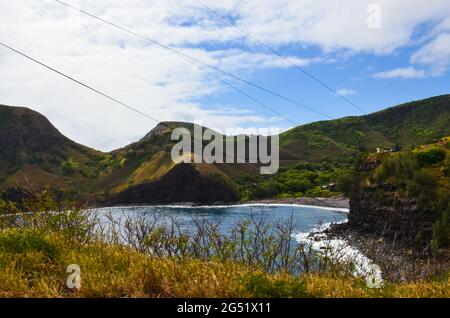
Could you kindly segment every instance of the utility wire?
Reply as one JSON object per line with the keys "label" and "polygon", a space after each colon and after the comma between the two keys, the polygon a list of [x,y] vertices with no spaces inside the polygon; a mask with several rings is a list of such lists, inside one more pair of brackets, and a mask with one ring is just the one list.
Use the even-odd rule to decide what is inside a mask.
{"label": "utility wire", "polygon": [[[107,94],[102,92],[95,88],[78,80],[73,77],[62,72],[34,58],[0,41],[0,46],[10,50],[35,63],[69,80],[74,82],[83,87],[120,105],[155,122],[158,124],[164,125],[167,128],[172,129],[176,128],[168,125],[141,111],[136,108],[129,105]],[[243,163],[253,168],[258,169],[258,168],[251,164],[245,162]],[[196,140],[194,135],[194,141],[199,142],[203,145],[203,141]],[[222,152],[223,155],[227,156],[226,152]]]}
{"label": "utility wire", "polygon": [[[303,104],[281,94],[245,79],[239,76],[224,70],[220,68],[205,62],[197,58],[193,57],[178,50],[156,41],[128,28],[126,28],[115,23],[88,12],[59,0],[52,0],[58,3],[69,8],[80,12],[92,18],[100,21],[129,34],[133,35],[167,50],[180,57],[182,57],[198,64],[205,66],[214,70],[260,90],[266,93],[270,94],[290,103],[310,111],[328,119],[334,119],[333,117],[326,114],[313,108]],[[271,111],[276,112],[270,107]]]}
{"label": "utility wire", "polygon": [[[284,115],[278,112],[259,100],[248,94],[244,91],[235,86],[229,82],[225,80],[220,78],[220,75],[216,76],[215,75],[212,79],[218,81],[225,85],[229,87],[246,97],[254,102],[259,105],[267,109],[273,113],[283,118],[295,126],[299,126],[299,124],[290,119]],[[221,103],[226,103],[222,101],[221,101]],[[214,99],[216,98],[213,98],[209,97],[209,98]],[[203,70],[202,66],[200,68]]]}
{"label": "utility wire", "polygon": [[[248,98],[259,105],[267,109],[277,115],[283,118],[287,121],[296,126],[298,125],[298,124],[282,114],[274,110],[265,104],[251,96],[237,87],[236,87],[230,83],[220,78],[220,74],[219,76],[214,76],[214,80],[216,80],[229,87],[235,90]],[[64,55],[64,53],[58,52],[35,43],[14,38],[10,36],[0,33],[0,36],[8,38],[14,41],[22,42],[30,46],[36,47],[36,48],[50,52],[54,54]],[[221,101],[219,102],[223,103],[227,102]]]}
{"label": "utility wire", "polygon": [[96,89],[56,69],[42,62],[41,62],[34,58],[1,42],[0,41],[0,45],[26,58],[66,78],[92,91],[99,95],[100,95],[116,103],[133,111],[134,112],[144,116],[148,118],[157,123],[160,123],[160,121],[141,111],[135,108],[120,101],[115,98]]}
{"label": "utility wire", "polygon": [[[272,108],[266,104],[255,98],[244,91],[235,86],[229,82],[225,80],[220,78],[220,75],[216,75],[218,76],[214,76],[214,80],[216,80],[229,87],[244,96],[273,113],[279,116],[295,126],[299,126],[299,123],[295,122],[291,119],[277,111]],[[102,9],[95,5],[89,2],[88,3],[89,5],[95,8],[100,11],[102,10]],[[190,63],[192,61],[184,56],[178,56],[181,58]],[[208,71],[205,69],[207,68],[202,65],[200,65],[200,69],[205,72]],[[120,23],[125,25],[127,25],[122,22],[115,19],[116,23]]]}
{"label": "utility wire", "polygon": [[279,57],[313,80],[352,106],[360,111],[364,114],[368,114],[365,110],[338,92],[329,85],[320,79],[309,72],[298,64],[293,62],[282,54],[272,47],[266,44],[260,40],[253,38],[251,34],[238,25],[215,10],[205,4],[199,0],[193,0],[203,7],[218,17],[223,21],[239,30],[249,38]]}
{"label": "utility wire", "polygon": [[284,115],[274,110],[270,107],[268,106],[264,103],[258,100],[245,92],[237,87],[226,81],[222,79],[218,78],[217,80],[218,80],[224,84],[232,88],[240,93],[253,101],[259,105],[269,110],[275,114],[282,117],[295,126],[298,126],[299,124],[288,118]]}
{"label": "utility wire", "polygon": [[[295,126],[299,126],[299,123],[294,121],[288,117],[275,110],[271,107],[257,99],[225,80],[220,78],[220,74],[214,77],[214,79],[220,82],[224,85],[239,93],[252,101],[268,110],[274,114],[284,119]],[[177,56],[191,64],[192,60],[183,55],[177,54]],[[100,11],[102,9],[92,3],[88,2],[89,5],[95,8]],[[207,68],[203,65],[199,65],[201,71],[207,72]],[[115,20],[116,23],[120,23],[126,25],[122,21]],[[79,9],[74,8],[75,11]],[[52,5],[53,7],[57,7]]]}

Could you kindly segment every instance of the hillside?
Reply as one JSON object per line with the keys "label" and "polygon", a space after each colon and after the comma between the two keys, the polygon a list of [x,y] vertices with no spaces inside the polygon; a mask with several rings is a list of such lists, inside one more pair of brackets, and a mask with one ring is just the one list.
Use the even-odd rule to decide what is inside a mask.
{"label": "hillside", "polygon": [[297,127],[281,135],[282,155],[283,159],[298,159],[312,162],[333,159],[344,159],[362,152],[373,151],[378,147],[389,148],[411,146],[415,146],[432,142],[441,137],[449,135],[450,131],[450,95],[444,95],[424,100],[408,103],[365,116],[357,117],[349,117],[336,120],[319,122]]}
{"label": "hillside", "polygon": [[[334,189],[323,189],[324,185],[337,182],[340,176],[350,171],[362,153],[374,151],[377,147],[388,148],[406,148],[432,142],[444,136],[450,135],[450,95],[444,95],[391,108],[365,116],[318,122],[297,127],[280,135],[280,156],[282,168],[276,176],[260,176],[258,167],[241,164],[193,164],[188,167],[176,167],[169,155],[174,143],[170,138],[172,127],[184,127],[192,131],[193,124],[174,122],[161,123],[140,141],[106,154],[79,145],[65,137],[43,116],[26,108],[0,106],[0,190],[17,186],[36,190],[48,187],[78,191],[97,198],[97,200],[119,204],[130,203],[135,199],[141,203],[192,201],[196,202],[202,187],[208,184],[215,194],[228,193],[222,200],[227,202],[243,199],[289,196],[324,196],[336,194]],[[186,185],[191,184],[191,196],[183,196],[171,185],[174,179]],[[212,204],[219,195],[210,195]],[[195,180],[186,181],[186,174]]]}
{"label": "hillside", "polygon": [[64,136],[42,115],[27,108],[6,106],[0,105],[0,190],[15,187],[27,188],[33,190],[39,190],[45,187],[52,187],[64,190],[73,190],[81,184],[86,188],[100,174],[99,162],[105,157],[103,153],[75,143]]}
{"label": "hillside", "polygon": [[436,248],[450,247],[450,137],[441,139],[438,143],[426,145],[396,153],[371,154],[361,163],[349,194],[351,199],[350,203],[349,226],[362,231],[368,231],[399,242],[406,242],[416,249],[430,250],[431,245]]}
{"label": "hillside", "polygon": [[171,150],[176,141],[171,141],[171,134],[174,127],[183,127],[193,132],[194,124],[175,122],[166,122],[158,125],[143,138],[137,142],[112,152],[108,156],[109,165],[103,172],[96,182],[95,188],[99,195],[101,201],[106,200],[106,204],[159,203],[194,202],[200,203],[229,202],[237,201],[239,197],[235,181],[239,175],[247,171],[259,171],[246,165],[202,164],[185,164],[175,165],[171,158]]}
{"label": "hillside", "polygon": [[341,179],[351,172],[362,154],[375,151],[376,148],[397,149],[412,147],[431,142],[450,134],[450,95],[446,95],[409,103],[391,108],[369,115],[358,117],[349,117],[336,120],[319,122],[297,127],[284,133],[280,137],[281,148],[280,155],[282,168],[276,176],[270,177],[253,177],[242,181],[244,195],[252,199],[258,199],[272,197],[295,197],[304,196],[323,197],[337,195],[336,191],[342,191],[339,186]]}

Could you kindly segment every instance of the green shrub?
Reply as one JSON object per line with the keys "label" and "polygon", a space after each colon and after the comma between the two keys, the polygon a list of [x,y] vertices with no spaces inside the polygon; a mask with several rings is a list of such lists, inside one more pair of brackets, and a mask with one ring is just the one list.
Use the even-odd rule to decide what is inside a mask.
{"label": "green shrub", "polygon": [[407,186],[407,193],[409,198],[416,199],[420,207],[424,208],[433,206],[436,202],[437,191],[438,187],[438,182],[436,176],[431,172],[427,170],[420,170],[416,171],[412,179]]}
{"label": "green shrub", "polygon": [[436,248],[446,248],[450,247],[450,204],[441,216],[435,223],[433,227],[433,246]]}
{"label": "green shrub", "polygon": [[345,173],[338,177],[336,184],[337,191],[341,192],[342,193],[348,197],[353,193],[355,186],[356,181],[357,183],[356,175],[353,173],[348,172],[350,173]]}
{"label": "green shrub", "polygon": [[423,167],[434,165],[442,162],[445,160],[446,154],[445,150],[436,148],[434,148],[424,152],[419,152],[417,155],[418,160],[420,165]]}
{"label": "green shrub", "polygon": [[292,276],[288,276],[287,279],[274,279],[265,275],[261,274],[259,275],[249,275],[245,280],[245,287],[253,296],[257,298],[286,298],[291,297],[296,298],[309,297],[308,293],[306,291],[306,284],[301,278]]}
{"label": "green shrub", "polygon": [[59,254],[58,247],[45,236],[41,233],[35,231],[27,230],[22,230],[12,229],[0,233],[0,251],[3,252],[15,254],[24,254],[28,252],[36,252],[41,253],[45,256],[50,259],[54,259],[58,258]]}
{"label": "green shrub", "polygon": [[62,166],[62,171],[63,175],[67,175],[65,176],[71,175],[76,171],[76,167],[75,163],[71,160],[67,160],[69,161],[64,162]]}

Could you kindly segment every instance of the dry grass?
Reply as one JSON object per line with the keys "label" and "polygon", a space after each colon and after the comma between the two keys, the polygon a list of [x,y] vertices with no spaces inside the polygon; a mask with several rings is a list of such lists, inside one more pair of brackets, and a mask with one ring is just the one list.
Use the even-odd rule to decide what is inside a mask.
{"label": "dry grass", "polygon": [[314,297],[337,298],[380,298],[384,297],[393,298],[450,298],[450,278],[433,281],[426,281],[411,283],[387,283],[380,289],[374,289],[368,288],[364,279],[347,277],[337,277],[334,275],[313,275],[305,276],[306,284],[306,292]]}
{"label": "dry grass", "polygon": [[[318,262],[316,253],[310,254],[303,248],[292,254],[292,223],[272,223],[273,232],[267,224],[254,218],[247,219],[243,225],[234,229],[235,234],[227,239],[220,235],[215,224],[198,223],[197,233],[178,232],[176,221],[171,227],[162,229],[151,219],[124,219],[125,223],[111,223],[105,227],[99,227],[101,223],[91,212],[65,208],[59,211],[54,202],[44,195],[29,209],[38,212],[31,214],[18,214],[8,205],[0,205],[0,210],[11,213],[0,216],[0,297],[184,297],[188,298],[217,297],[227,298],[236,297],[285,297],[450,297],[450,275],[443,275],[435,280],[400,284],[386,283],[382,289],[369,289],[363,279],[352,277],[351,264]],[[69,275],[66,267],[75,263],[81,268],[81,289],[68,289],[66,281]],[[315,260],[316,267],[309,268]],[[117,227],[124,230],[116,233]],[[301,271],[303,275],[292,275]]]}
{"label": "dry grass", "polygon": [[[337,275],[315,274],[307,274],[300,278],[286,274],[267,274],[249,267],[233,263],[221,262],[209,262],[197,260],[179,260],[175,258],[152,258],[127,247],[97,242],[81,244],[70,241],[60,234],[45,233],[37,231],[9,229],[0,232],[0,297],[450,297],[450,282],[448,278],[443,278],[439,281],[389,285],[380,290],[368,289],[363,280],[351,277],[341,277]],[[66,287],[66,267],[71,264],[78,264],[81,269],[81,290],[71,290]]]}

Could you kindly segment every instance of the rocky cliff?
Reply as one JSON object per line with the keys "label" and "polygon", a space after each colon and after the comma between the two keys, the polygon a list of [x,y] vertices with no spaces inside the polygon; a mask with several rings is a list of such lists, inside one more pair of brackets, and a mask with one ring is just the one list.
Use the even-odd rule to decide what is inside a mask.
{"label": "rocky cliff", "polygon": [[419,208],[415,200],[399,198],[395,188],[387,187],[383,189],[377,188],[359,187],[350,201],[349,226],[361,232],[378,235],[386,238],[394,244],[399,244],[406,246],[429,249],[433,235],[433,225],[436,220],[436,216],[430,211],[425,209]]}
{"label": "rocky cliff", "polygon": [[226,182],[216,177],[206,176],[199,173],[193,164],[179,164],[157,181],[142,184],[129,188],[113,197],[113,198],[104,202],[104,205],[128,205],[151,204],[165,204],[186,202],[200,204],[208,204],[236,202],[238,198],[236,194]]}
{"label": "rocky cliff", "polygon": [[445,138],[434,144],[422,146],[410,151],[395,153],[372,154],[360,164],[350,198],[350,209],[348,226],[363,233],[376,234],[402,246],[413,247],[417,250],[426,251],[433,247],[448,247],[450,235],[450,194],[450,139]]}

